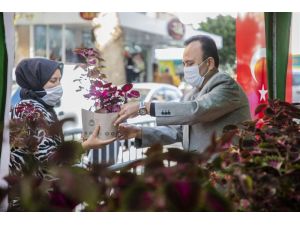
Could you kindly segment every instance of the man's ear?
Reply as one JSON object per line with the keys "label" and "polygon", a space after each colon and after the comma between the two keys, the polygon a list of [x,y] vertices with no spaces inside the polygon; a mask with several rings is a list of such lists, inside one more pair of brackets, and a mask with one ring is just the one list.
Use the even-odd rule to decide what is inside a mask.
{"label": "man's ear", "polygon": [[209,69],[209,70],[213,70],[211,69],[215,68],[215,61],[213,57],[209,57],[207,61]]}

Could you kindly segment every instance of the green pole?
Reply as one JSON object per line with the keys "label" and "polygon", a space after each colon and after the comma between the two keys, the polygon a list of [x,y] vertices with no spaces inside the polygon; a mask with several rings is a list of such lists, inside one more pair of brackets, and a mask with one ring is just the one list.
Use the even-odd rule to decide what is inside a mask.
{"label": "green pole", "polygon": [[7,52],[5,38],[5,31],[3,13],[0,13],[0,158],[1,160],[2,144],[3,138],[4,120],[5,110],[6,96],[7,86],[6,88],[7,80],[7,62],[8,64],[7,57]]}
{"label": "green pole", "polygon": [[[7,75],[12,73],[12,68],[14,60],[14,24],[13,26],[14,13],[10,13],[6,12],[2,13],[0,11],[0,181],[5,176],[9,174],[10,147],[9,144],[9,133],[8,129],[3,129],[8,126],[9,122],[9,95],[11,88],[11,76]],[[0,211],[7,211],[8,205],[8,197],[6,196],[0,203]]]}
{"label": "green pole", "polygon": [[265,23],[266,43],[267,69],[268,79],[269,99],[279,99],[285,101],[286,85],[286,77],[288,62],[289,51],[290,33],[292,13],[290,12],[265,12]]}

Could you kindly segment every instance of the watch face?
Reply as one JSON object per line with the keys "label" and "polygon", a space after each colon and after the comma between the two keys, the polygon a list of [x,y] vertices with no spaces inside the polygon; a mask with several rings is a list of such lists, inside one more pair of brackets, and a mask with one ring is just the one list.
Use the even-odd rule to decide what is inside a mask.
{"label": "watch face", "polygon": [[146,108],[142,108],[140,109],[139,110],[139,115],[146,115],[147,113],[147,112]]}

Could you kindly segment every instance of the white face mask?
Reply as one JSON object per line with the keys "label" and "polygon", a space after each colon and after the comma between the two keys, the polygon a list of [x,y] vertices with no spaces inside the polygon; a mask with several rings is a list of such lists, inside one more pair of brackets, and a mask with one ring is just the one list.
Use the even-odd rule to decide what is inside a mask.
{"label": "white face mask", "polygon": [[184,78],[188,84],[189,84],[194,87],[200,87],[204,81],[206,75],[209,71],[209,70],[203,75],[199,73],[199,68],[207,59],[200,63],[202,64],[190,66],[188,67],[184,67]]}
{"label": "white face mask", "polygon": [[46,95],[42,97],[42,99],[47,105],[51,106],[55,106],[60,100],[63,94],[63,90],[61,85],[59,85],[53,88],[45,89]]}

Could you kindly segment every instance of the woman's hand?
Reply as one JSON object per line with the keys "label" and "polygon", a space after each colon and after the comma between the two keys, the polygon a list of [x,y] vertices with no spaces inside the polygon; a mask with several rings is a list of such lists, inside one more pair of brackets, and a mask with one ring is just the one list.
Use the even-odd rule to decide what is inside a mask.
{"label": "woman's hand", "polygon": [[122,140],[125,139],[137,138],[141,138],[141,127],[136,126],[127,124],[120,124],[118,128],[118,139]]}
{"label": "woman's hand", "polygon": [[98,137],[100,130],[100,125],[97,125],[92,134],[88,137],[88,139],[83,142],[82,145],[82,146],[85,151],[91,149],[99,149],[111,143],[116,140],[116,138],[112,138],[107,140],[102,140],[98,138]]}

